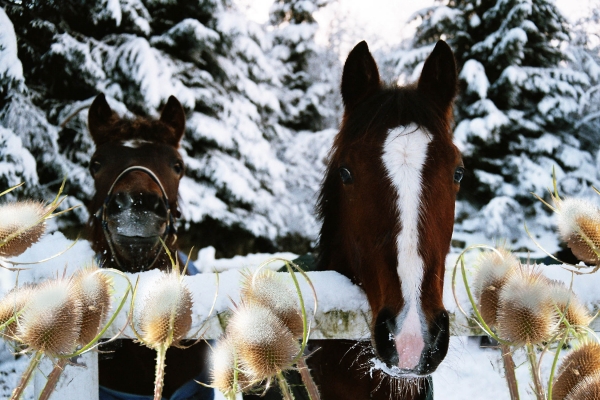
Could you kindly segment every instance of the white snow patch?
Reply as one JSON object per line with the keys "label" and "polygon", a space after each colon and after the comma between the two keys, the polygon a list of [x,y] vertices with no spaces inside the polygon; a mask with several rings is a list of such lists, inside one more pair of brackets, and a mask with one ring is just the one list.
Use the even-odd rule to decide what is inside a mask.
{"label": "white snow patch", "polygon": [[22,90],[24,85],[23,68],[18,56],[17,40],[13,25],[3,8],[0,8],[0,84],[6,84],[9,89],[13,87],[18,90]]}

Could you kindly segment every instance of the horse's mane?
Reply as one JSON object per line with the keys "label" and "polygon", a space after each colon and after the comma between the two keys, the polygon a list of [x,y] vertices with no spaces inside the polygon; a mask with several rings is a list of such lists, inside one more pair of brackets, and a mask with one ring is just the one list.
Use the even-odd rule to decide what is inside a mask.
{"label": "horse's mane", "polygon": [[381,89],[350,113],[345,115],[329,156],[329,164],[322,183],[316,206],[317,215],[322,224],[318,242],[317,269],[322,270],[327,268],[331,260],[331,254],[340,248],[340,243],[335,243],[338,238],[335,233],[340,222],[334,218],[339,218],[335,210],[339,201],[339,186],[335,182],[339,177],[336,163],[341,148],[363,140],[367,140],[366,135],[378,135],[373,138],[383,143],[384,138],[378,139],[383,135],[387,135],[389,129],[414,122],[420,128],[425,128],[433,134],[440,132],[451,134],[451,117],[452,109],[443,110],[418,90],[416,84],[403,87],[389,87]]}
{"label": "horse's mane", "polygon": [[96,146],[111,142],[118,142],[138,139],[156,143],[169,145],[177,147],[179,142],[180,137],[173,127],[160,120],[155,120],[143,117],[138,117],[135,119],[120,119],[115,112],[104,126],[97,127]]}

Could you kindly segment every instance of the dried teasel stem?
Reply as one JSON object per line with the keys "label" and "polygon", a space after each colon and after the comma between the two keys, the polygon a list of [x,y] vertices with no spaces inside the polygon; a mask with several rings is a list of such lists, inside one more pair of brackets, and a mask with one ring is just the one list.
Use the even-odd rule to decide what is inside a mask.
{"label": "dried teasel stem", "polygon": [[540,378],[540,371],[534,348],[532,344],[527,344],[526,347],[527,354],[530,365],[531,373],[534,386],[535,395],[538,400],[546,400],[545,396],[545,392]]}
{"label": "dried teasel stem", "polygon": [[38,400],[48,400],[56,387],[58,381],[68,362],[68,359],[64,358],[59,358],[50,374],[48,375],[46,384],[39,397]]}
{"label": "dried teasel stem", "polygon": [[301,375],[302,380],[307,390],[310,400],[320,400],[320,394],[314,381],[310,373],[305,357],[302,357],[298,360],[297,365]]}
{"label": "dried teasel stem", "polygon": [[156,371],[155,375],[155,379],[154,400],[161,400],[164,383],[165,368],[166,352],[169,346],[163,345],[156,348],[157,356]]}
{"label": "dried teasel stem", "polygon": [[293,395],[282,372],[281,371],[277,373],[277,378],[282,395],[283,399],[286,400],[295,400]]}
{"label": "dried teasel stem", "polygon": [[504,362],[505,377],[509,390],[511,400],[519,400],[518,383],[515,372],[516,366],[513,358],[511,353],[511,349],[509,345],[505,344],[501,344],[500,347],[502,354],[503,364]]}
{"label": "dried teasel stem", "polygon": [[13,391],[10,400],[18,400],[22,395],[26,387],[30,380],[34,370],[37,368],[43,355],[42,351],[36,351],[33,355],[31,360],[27,368],[22,375],[18,385]]}

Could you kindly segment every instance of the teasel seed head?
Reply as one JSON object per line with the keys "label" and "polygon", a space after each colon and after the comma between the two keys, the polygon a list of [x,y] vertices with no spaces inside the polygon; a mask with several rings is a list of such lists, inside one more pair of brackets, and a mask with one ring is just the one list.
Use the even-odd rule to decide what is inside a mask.
{"label": "teasel seed head", "polygon": [[225,336],[218,341],[213,349],[212,358],[212,366],[211,373],[213,386],[223,393],[232,393],[238,391],[242,391],[250,386],[250,381],[243,372],[239,370],[239,359],[238,362],[238,373],[237,388],[234,388],[234,373],[236,350],[234,343],[229,338]]}
{"label": "teasel seed head", "polygon": [[[567,400],[600,400],[600,374],[596,373],[596,374],[588,376],[581,380],[573,389],[564,399]],[[558,398],[553,395],[553,399]]]}
{"label": "teasel seed head", "polygon": [[[169,341],[172,339],[172,343],[177,343],[185,337],[191,327],[192,321],[192,295],[179,273],[174,271],[169,273],[164,273],[162,277],[157,280],[146,297],[139,318],[139,331],[144,342],[148,347],[155,348],[165,345],[170,345]],[[172,325],[172,338],[170,335]]]}
{"label": "teasel seed head", "polygon": [[504,285],[500,294],[500,300],[497,321],[498,332],[500,337],[516,345],[537,344],[550,338],[557,327],[558,315],[550,295],[549,280],[529,266],[523,266],[509,278]]}
{"label": "teasel seed head", "polygon": [[[3,204],[0,208],[0,241],[9,240],[0,246],[0,256],[5,257],[12,257],[20,255],[32,245],[38,241],[45,231],[45,223],[44,216],[48,210],[42,203],[30,200]],[[10,237],[20,231],[20,233],[11,238]]]}
{"label": "teasel seed head", "polygon": [[17,338],[31,349],[37,351],[41,351],[52,357],[71,353],[75,350],[80,331],[82,316],[82,306],[77,286],[72,279],[56,279],[42,283],[36,288],[18,320]]}
{"label": "teasel seed head", "polygon": [[74,277],[75,283],[79,288],[80,299],[82,303],[82,322],[78,344],[84,346],[91,342],[97,336],[106,320],[111,305],[112,279],[106,274],[96,267],[90,267],[77,272]]}
{"label": "teasel seed head", "polygon": [[[584,199],[572,198],[567,198],[557,203],[558,221],[558,226],[560,235],[570,248],[573,253],[579,260],[592,264],[598,264],[599,258],[593,248],[595,245],[596,251],[600,251],[600,210],[590,202]],[[586,241],[585,236],[592,244],[592,246]]]}
{"label": "teasel seed head", "polygon": [[[29,284],[12,289],[5,296],[0,302],[0,325],[4,324],[25,307],[25,306],[30,299],[34,291],[34,286]],[[1,336],[9,340],[16,340],[16,334],[17,322],[14,321],[7,326],[3,332],[1,332]]]}
{"label": "teasel seed head", "polygon": [[256,274],[246,274],[241,285],[241,298],[248,303],[257,303],[270,309],[284,324],[292,333],[295,338],[301,338],[303,334],[303,321],[301,312],[299,308],[299,302],[297,293],[290,288],[274,271],[263,269]]}
{"label": "teasel seed head", "polygon": [[600,373],[600,345],[593,341],[585,340],[576,347],[563,359],[559,367],[556,378],[553,384],[553,388],[552,399],[565,399],[581,381],[588,377],[596,375]]}
{"label": "teasel seed head", "polygon": [[495,251],[490,251],[482,253],[479,257],[477,263],[478,270],[474,280],[475,295],[479,300],[480,313],[485,322],[491,327],[496,326],[500,292],[507,281],[515,272],[519,268],[520,262],[511,252],[503,248],[500,248]]}
{"label": "teasel seed head", "polygon": [[566,321],[572,326],[578,326],[583,327],[588,326],[592,319],[592,317],[587,309],[579,300],[573,291],[566,287],[562,282],[556,281],[551,281],[551,289],[550,293],[552,300],[556,306],[565,317]]}
{"label": "teasel seed head", "polygon": [[270,378],[279,372],[291,367],[294,357],[298,354],[300,347],[298,342],[290,331],[285,325],[270,309],[255,303],[241,304],[234,312],[227,329],[228,337],[235,343],[239,360],[239,368],[252,380],[261,380]]}

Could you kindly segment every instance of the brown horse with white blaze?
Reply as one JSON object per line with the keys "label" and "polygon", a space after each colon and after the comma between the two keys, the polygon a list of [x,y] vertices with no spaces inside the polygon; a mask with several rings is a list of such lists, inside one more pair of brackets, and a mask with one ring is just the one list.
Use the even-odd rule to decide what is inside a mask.
{"label": "brown horse with white blaze", "polygon": [[[344,67],[341,89],[345,110],[341,128],[334,141],[318,204],[318,211],[323,224],[320,234],[318,270],[334,270],[342,273],[365,290],[372,313],[370,350],[362,344],[340,341],[320,341],[316,344],[322,348],[308,360],[324,399],[421,399],[427,397],[427,390],[418,390],[420,385],[430,385],[426,377],[436,369],[447,353],[449,341],[449,317],[443,305],[443,288],[445,265],[453,230],[455,200],[464,171],[460,154],[452,141],[452,104],[457,91],[457,73],[453,53],[445,42],[439,41],[426,61],[418,83],[407,87],[383,87],[376,64],[365,42],[360,43],[350,52]],[[382,384],[388,378],[391,384]]]}
{"label": "brown horse with white blaze", "polygon": [[[166,244],[172,254],[176,254],[175,218],[179,216],[177,200],[180,181],[184,173],[184,164],[178,148],[185,129],[185,113],[179,101],[171,95],[158,120],[140,117],[132,119],[120,118],[110,107],[104,95],[100,93],[89,108],[88,124],[96,149],[90,161],[90,171],[95,182],[96,194],[90,203],[89,238],[102,266],[115,268],[125,272],[138,272],[156,268],[167,272],[172,266],[160,240]],[[108,354],[100,356],[99,366],[100,400],[152,396],[154,389],[156,351],[124,338],[107,348],[99,347]],[[191,399],[213,399],[212,391],[197,384],[195,380],[208,381],[206,359],[208,347],[204,342],[186,349],[170,348],[167,352],[163,395],[169,398],[176,394]]]}

